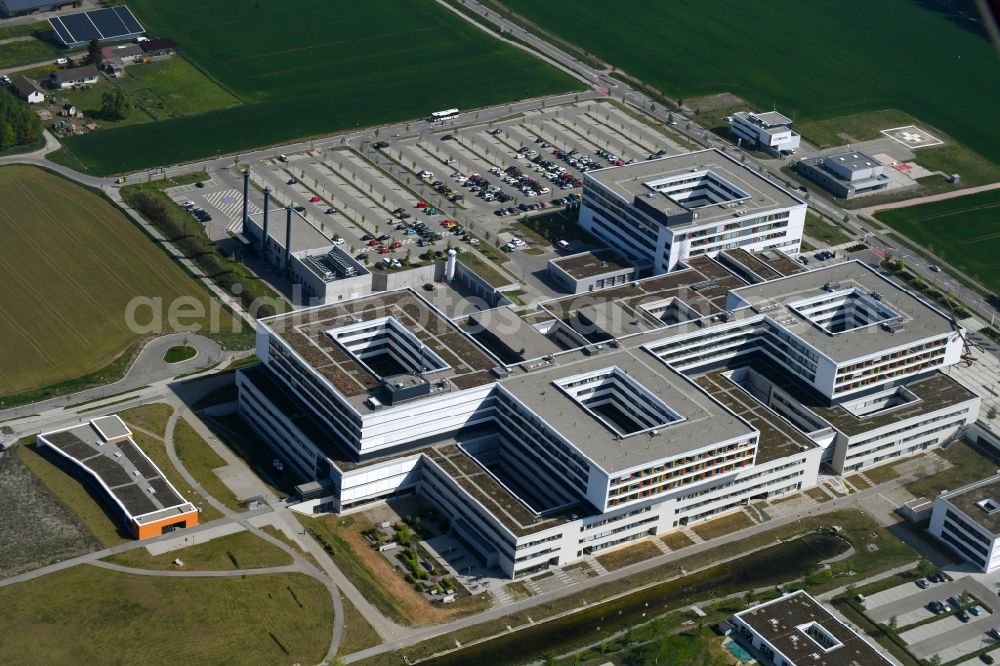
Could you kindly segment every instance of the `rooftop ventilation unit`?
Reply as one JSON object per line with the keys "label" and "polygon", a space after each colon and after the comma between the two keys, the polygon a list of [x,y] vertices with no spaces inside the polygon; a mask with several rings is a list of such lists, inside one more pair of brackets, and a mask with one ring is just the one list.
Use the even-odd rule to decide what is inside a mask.
{"label": "rooftop ventilation unit", "polygon": [[881,301],[883,300],[883,296],[880,292],[876,291],[871,291],[870,295],[873,299],[877,301]]}
{"label": "rooftop ventilation unit", "polygon": [[717,280],[713,279],[702,281],[691,285],[690,289],[695,292],[699,292],[703,290],[708,289],[717,285]]}
{"label": "rooftop ventilation unit", "polygon": [[839,282],[831,281],[824,284],[823,287],[824,290],[830,292],[840,289],[841,285]]}

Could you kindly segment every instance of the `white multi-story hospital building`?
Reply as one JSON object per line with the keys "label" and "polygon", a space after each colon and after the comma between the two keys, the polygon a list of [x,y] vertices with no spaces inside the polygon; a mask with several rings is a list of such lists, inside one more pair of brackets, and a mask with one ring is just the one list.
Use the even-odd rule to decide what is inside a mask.
{"label": "white multi-story hospital building", "polygon": [[395,291],[279,315],[259,321],[257,351],[262,364],[238,373],[240,413],[303,479],[320,484],[323,492],[296,507],[300,510],[345,512],[398,495],[416,493],[448,516],[451,529],[484,563],[517,577],[738,509],[752,500],[784,495],[817,484],[821,464],[834,474],[859,470],[948,441],[976,419],[980,398],[939,370],[959,360],[962,342],[949,317],[856,261],[808,272],[776,251],[759,255],[728,249],[719,258],[691,257],[677,272],[548,302],[527,315],[503,308],[452,321],[412,290]]}
{"label": "white multi-story hospital building", "polygon": [[801,199],[763,175],[715,148],[587,172],[584,176],[583,201],[578,222],[587,231],[631,260],[642,274],[655,275],[670,271],[689,257],[702,254],[713,256],[720,251],[741,248],[752,252],[772,248],[788,253],[799,252],[807,206]]}

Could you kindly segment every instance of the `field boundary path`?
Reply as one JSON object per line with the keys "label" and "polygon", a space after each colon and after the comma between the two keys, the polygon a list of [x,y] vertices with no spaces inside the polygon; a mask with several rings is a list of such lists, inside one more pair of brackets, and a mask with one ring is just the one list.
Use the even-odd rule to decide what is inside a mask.
{"label": "field boundary path", "polygon": [[1000,182],[996,182],[983,185],[959,190],[920,197],[858,209],[858,213],[872,216],[879,211],[910,207],[938,201],[947,200],[1000,188]]}

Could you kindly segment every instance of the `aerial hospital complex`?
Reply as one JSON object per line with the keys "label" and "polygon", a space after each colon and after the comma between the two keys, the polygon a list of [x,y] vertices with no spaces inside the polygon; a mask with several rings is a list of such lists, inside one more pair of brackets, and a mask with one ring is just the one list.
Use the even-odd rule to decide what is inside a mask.
{"label": "aerial hospital complex", "polygon": [[829,474],[852,473],[950,441],[976,420],[980,398],[941,371],[961,360],[963,335],[951,317],[856,260],[809,271],[781,251],[798,251],[806,205],[791,194],[715,150],[588,173],[580,224],[635,264],[637,279],[616,279],[613,286],[517,309],[502,307],[451,320],[415,290],[387,291],[259,320],[256,351],[262,363],[238,373],[240,413],[314,490],[295,509],[313,512],[349,512],[392,497],[416,494],[448,516],[453,534],[484,561],[513,578],[696,523],[759,500],[794,493],[818,484],[821,467]]}

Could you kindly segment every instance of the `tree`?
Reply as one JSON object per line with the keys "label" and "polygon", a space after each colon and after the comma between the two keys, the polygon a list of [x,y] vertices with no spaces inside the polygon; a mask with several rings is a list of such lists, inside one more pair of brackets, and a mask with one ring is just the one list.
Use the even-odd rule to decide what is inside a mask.
{"label": "tree", "polygon": [[998,414],[998,409],[995,405],[988,407],[987,413],[987,417],[989,420],[993,420],[997,418]]}
{"label": "tree", "polygon": [[88,48],[88,52],[89,62],[95,66],[100,67],[103,61],[101,53],[101,48],[98,40],[95,38],[90,41]]}
{"label": "tree", "polygon": [[14,147],[17,143],[17,134],[10,122],[5,122],[3,125],[2,132],[0,132],[0,151]]}
{"label": "tree", "polygon": [[105,92],[102,96],[102,115],[107,118],[116,119],[120,120],[125,118],[131,109],[132,105],[126,94],[122,88],[115,86],[113,91]]}
{"label": "tree", "polygon": [[898,619],[894,614],[889,620],[887,626],[888,631],[893,634],[897,632],[898,626]]}

